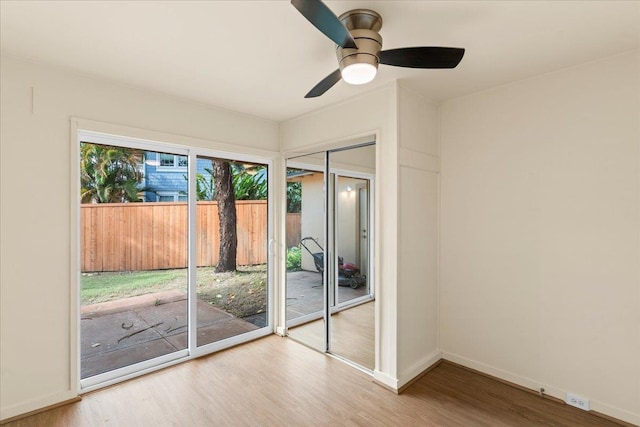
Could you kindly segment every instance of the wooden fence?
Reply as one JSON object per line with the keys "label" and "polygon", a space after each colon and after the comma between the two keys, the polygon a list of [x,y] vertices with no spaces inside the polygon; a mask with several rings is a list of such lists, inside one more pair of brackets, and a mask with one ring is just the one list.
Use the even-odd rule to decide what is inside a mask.
{"label": "wooden fence", "polygon": [[[187,203],[124,203],[120,204],[82,204],[81,209],[81,268],[83,272],[120,271],[136,271],[175,268],[185,268],[187,264],[187,214]],[[237,265],[265,264],[267,260],[267,201],[236,201],[238,245],[237,250]],[[198,266],[215,266],[218,260],[219,236],[218,208],[216,202],[198,202],[196,212],[196,249]],[[298,214],[297,221],[287,219],[288,234],[300,234],[300,219]]]}
{"label": "wooden fence", "polygon": [[286,220],[286,249],[299,245],[301,238],[301,213],[287,213]]}

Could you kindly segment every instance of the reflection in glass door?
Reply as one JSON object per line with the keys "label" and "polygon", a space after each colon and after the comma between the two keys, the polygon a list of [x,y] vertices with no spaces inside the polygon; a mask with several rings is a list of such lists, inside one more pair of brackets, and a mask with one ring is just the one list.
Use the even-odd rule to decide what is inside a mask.
{"label": "reflection in glass door", "polygon": [[[299,186],[301,204],[299,229],[294,229],[287,220],[287,324],[289,336],[323,352],[328,351],[369,370],[374,370],[374,292],[372,231],[373,217],[373,179],[375,175],[375,144],[360,146],[289,159],[287,163],[288,192],[288,204],[292,204],[293,196],[290,190],[293,183]],[[293,264],[294,254],[300,257],[299,264]]]}
{"label": "reflection in glass door", "polygon": [[336,293],[336,305],[344,306],[370,296],[369,287],[371,281],[368,281],[369,249],[367,234],[369,226],[369,204],[368,195],[369,179],[344,176],[335,174],[335,206],[334,210],[335,224],[335,245],[338,256],[338,271]]}
{"label": "reflection in glass door", "polygon": [[372,252],[372,192],[375,169],[375,145],[369,145],[329,152],[329,164],[333,180],[333,208],[330,212],[330,222],[335,251],[334,255],[335,265],[333,285],[334,299],[329,322],[329,349],[332,354],[338,355],[366,369],[373,370],[375,361],[374,316],[374,292],[371,256]]}
{"label": "reflection in glass door", "polygon": [[324,317],[325,295],[325,202],[324,185],[325,175],[323,171],[325,154],[319,153],[306,156],[293,158],[287,161],[287,209],[286,234],[287,248],[286,299],[286,317],[289,336],[319,351],[326,351]]}

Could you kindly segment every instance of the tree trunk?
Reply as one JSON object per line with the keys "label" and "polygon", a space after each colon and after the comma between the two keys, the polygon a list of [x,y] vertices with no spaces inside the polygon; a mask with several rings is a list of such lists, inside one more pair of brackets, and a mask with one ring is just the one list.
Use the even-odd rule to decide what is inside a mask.
{"label": "tree trunk", "polygon": [[219,259],[216,271],[219,272],[236,271],[237,236],[236,225],[236,218],[235,197],[231,169],[228,161],[214,160],[213,163],[215,186],[215,199],[218,203],[219,229],[220,238]]}

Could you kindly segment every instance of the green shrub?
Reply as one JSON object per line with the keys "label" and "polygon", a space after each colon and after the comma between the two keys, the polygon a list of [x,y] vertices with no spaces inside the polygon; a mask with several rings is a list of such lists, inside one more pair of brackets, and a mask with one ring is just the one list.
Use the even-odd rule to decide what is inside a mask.
{"label": "green shrub", "polygon": [[302,259],[301,249],[298,247],[292,247],[287,250],[287,257],[286,259],[287,271],[297,271],[301,270],[301,257]]}

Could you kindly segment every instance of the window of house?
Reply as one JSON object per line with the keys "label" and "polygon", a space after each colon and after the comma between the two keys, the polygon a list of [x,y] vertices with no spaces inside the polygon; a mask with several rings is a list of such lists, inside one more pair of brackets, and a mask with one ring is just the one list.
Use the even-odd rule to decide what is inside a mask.
{"label": "window of house", "polygon": [[186,171],[188,164],[188,160],[187,156],[177,155],[166,153],[158,153],[158,169],[165,170],[177,170]]}
{"label": "window of house", "polygon": [[157,199],[158,202],[188,202],[188,195],[183,193],[175,192],[158,192]]}

